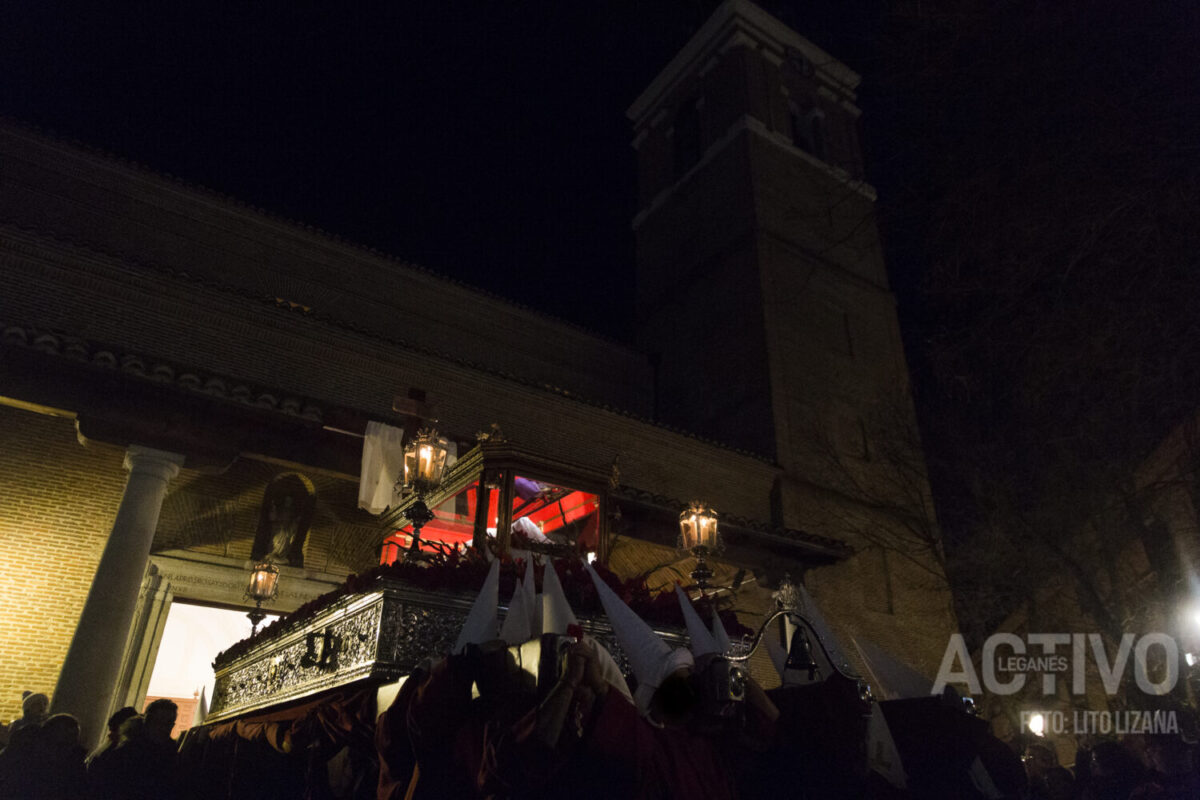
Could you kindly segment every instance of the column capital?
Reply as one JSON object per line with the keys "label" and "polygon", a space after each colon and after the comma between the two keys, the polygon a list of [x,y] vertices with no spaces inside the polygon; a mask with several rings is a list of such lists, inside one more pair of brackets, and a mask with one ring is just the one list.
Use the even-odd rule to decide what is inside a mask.
{"label": "column capital", "polygon": [[185,458],[183,455],[138,445],[130,445],[125,452],[124,467],[132,474],[147,474],[168,482],[177,476]]}

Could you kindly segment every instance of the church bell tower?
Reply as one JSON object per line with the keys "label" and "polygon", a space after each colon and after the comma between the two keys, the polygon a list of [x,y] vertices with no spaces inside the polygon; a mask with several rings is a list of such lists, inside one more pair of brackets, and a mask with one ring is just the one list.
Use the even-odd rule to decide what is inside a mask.
{"label": "church bell tower", "polygon": [[639,210],[634,220],[638,259],[636,304],[640,346],[657,357],[657,414],[663,421],[775,459],[790,475],[813,477],[813,431],[827,432],[846,455],[870,458],[869,409],[887,395],[900,393],[907,403],[907,378],[894,302],[883,265],[874,214],[875,191],[863,178],[855,89],[860,79],[854,72],[749,1],[725,1],[629,108],[639,169]]}
{"label": "church bell tower", "polygon": [[655,402],[657,419],[767,457],[780,467],[771,499],[772,525],[837,538],[853,547],[855,555],[840,563],[806,568],[803,581],[837,627],[857,644],[861,637],[932,676],[955,624],[941,554],[913,410],[896,309],[883,263],[874,210],[875,191],[863,178],[854,72],[748,0],[726,0],[630,107],[640,184],[639,208],[633,223],[637,247],[637,321],[640,346],[657,357]]}

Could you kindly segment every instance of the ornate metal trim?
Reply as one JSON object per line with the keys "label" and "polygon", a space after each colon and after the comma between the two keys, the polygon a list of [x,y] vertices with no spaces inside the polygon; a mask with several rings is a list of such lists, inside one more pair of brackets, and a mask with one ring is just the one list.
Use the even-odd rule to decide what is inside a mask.
{"label": "ornate metal trim", "polygon": [[[451,649],[473,602],[473,596],[430,592],[413,588],[395,579],[381,579],[375,590],[343,597],[315,613],[307,624],[265,637],[247,652],[218,668],[208,721],[220,721],[360,681],[391,682],[407,674],[426,657],[439,657]],[[580,619],[583,629],[607,647],[622,670],[628,672],[628,662],[606,620]],[[659,635],[673,646],[687,646],[686,635],[674,630],[658,630]]]}

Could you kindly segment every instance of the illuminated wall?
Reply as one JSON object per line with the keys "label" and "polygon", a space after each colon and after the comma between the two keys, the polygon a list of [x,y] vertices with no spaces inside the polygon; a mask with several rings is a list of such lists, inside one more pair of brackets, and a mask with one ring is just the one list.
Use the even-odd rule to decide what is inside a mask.
{"label": "illuminated wall", "polygon": [[20,715],[22,689],[51,694],[117,509],[124,486],[123,449],[103,445],[81,446],[76,439],[73,421],[0,406],[0,643],[0,720],[7,721]]}

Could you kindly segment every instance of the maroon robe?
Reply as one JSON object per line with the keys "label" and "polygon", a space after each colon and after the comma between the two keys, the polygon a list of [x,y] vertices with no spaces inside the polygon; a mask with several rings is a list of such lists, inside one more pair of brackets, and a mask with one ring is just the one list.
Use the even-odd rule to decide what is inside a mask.
{"label": "maroon robe", "polygon": [[409,704],[407,722],[408,734],[419,768],[419,773],[414,798],[469,798],[475,796],[475,776],[479,767],[465,763],[463,755],[456,746],[460,730],[469,721],[472,679],[465,668],[465,662],[454,658],[447,658],[435,665],[429,677],[414,693]]}
{"label": "maroon robe", "polygon": [[737,795],[727,762],[730,752],[728,737],[715,737],[697,733],[686,727],[656,728],[640,716],[634,704],[617,691],[609,691],[583,723],[583,737],[572,732],[578,718],[573,707],[557,748],[548,748],[535,737],[537,710],[532,711],[507,730],[489,738],[484,767],[487,784],[494,794],[519,798],[562,798],[566,800],[588,800],[592,798],[632,798],[636,800],[733,800]]}
{"label": "maroon robe", "polygon": [[408,736],[408,714],[412,699],[423,680],[410,678],[401,687],[393,702],[377,719],[375,739],[379,762],[379,775],[376,800],[404,800],[417,760]]}

